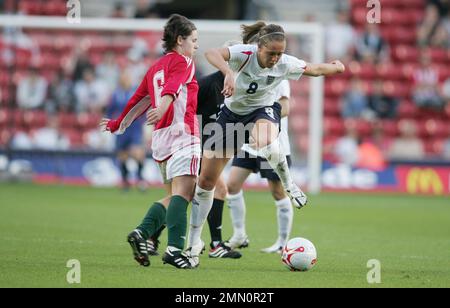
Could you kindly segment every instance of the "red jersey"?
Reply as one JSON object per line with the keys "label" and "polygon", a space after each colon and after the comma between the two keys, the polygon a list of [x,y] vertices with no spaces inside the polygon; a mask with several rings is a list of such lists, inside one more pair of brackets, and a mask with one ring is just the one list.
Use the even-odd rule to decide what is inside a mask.
{"label": "red jersey", "polygon": [[111,121],[108,125],[109,130],[113,132],[117,131],[122,132],[137,118],[144,113],[151,107],[156,108],[159,106],[161,98],[166,95],[172,95],[175,99],[159,122],[156,123],[152,138],[152,147],[154,160],[163,161],[167,159],[175,152],[187,146],[194,144],[200,144],[198,124],[196,115],[197,105],[198,84],[195,78],[195,66],[192,59],[181,55],[175,52],[170,52],[157,61],[149,70],[133,96],[132,96],[120,117],[116,120]]}

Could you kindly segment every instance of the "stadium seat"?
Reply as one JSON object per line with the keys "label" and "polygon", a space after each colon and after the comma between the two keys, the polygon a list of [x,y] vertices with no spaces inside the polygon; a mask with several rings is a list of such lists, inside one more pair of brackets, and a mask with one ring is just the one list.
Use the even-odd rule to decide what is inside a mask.
{"label": "stadium seat", "polygon": [[47,115],[45,111],[26,111],[24,112],[23,113],[23,122],[25,126],[30,128],[31,129],[39,128],[45,126],[47,122]]}

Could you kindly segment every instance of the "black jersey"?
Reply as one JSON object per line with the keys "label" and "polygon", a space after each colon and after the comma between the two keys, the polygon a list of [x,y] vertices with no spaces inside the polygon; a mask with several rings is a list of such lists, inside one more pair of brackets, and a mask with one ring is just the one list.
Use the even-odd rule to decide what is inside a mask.
{"label": "black jersey", "polygon": [[199,79],[198,82],[199,86],[197,114],[201,116],[201,123],[202,127],[211,122],[215,122],[220,109],[224,102],[224,97],[221,92],[223,88],[224,80],[224,75],[219,71]]}

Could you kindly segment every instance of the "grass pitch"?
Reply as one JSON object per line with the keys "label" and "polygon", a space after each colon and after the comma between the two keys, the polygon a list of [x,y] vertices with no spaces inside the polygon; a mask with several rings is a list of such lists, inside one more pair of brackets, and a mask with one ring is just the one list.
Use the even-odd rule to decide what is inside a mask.
{"label": "grass pitch", "polygon": [[[247,228],[251,247],[242,250],[243,258],[238,260],[201,258],[200,268],[192,271],[182,271],[163,264],[160,257],[152,257],[150,268],[139,267],[133,258],[125,237],[142,219],[151,203],[163,196],[163,190],[153,189],[145,194],[137,192],[123,193],[116,189],[103,189],[83,187],[47,186],[1,183],[0,188],[0,287],[168,287],[175,288],[198,287],[218,288],[339,287],[450,287],[450,202],[448,198],[395,195],[325,194],[310,197],[310,204],[302,210],[295,210],[294,227],[290,238],[300,236],[310,239],[316,246],[318,253],[318,263],[314,269],[304,273],[288,271],[281,263],[279,255],[262,254],[259,250],[272,244],[277,235],[275,207],[269,192],[246,192],[247,212]],[[81,265],[81,284],[67,284],[66,275],[70,269],[66,266],[69,259],[78,259]],[[367,283],[367,263],[372,258],[381,262],[381,284]],[[225,239],[232,235],[228,210],[225,206],[223,234]],[[202,235],[205,242],[209,242],[208,226]],[[166,244],[166,231],[161,242]]]}

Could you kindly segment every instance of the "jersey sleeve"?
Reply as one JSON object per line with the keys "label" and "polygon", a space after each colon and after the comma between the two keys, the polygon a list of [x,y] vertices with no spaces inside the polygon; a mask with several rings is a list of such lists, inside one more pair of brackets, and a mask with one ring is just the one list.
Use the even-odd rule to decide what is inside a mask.
{"label": "jersey sleeve", "polygon": [[286,61],[288,69],[287,78],[293,80],[297,80],[302,76],[306,69],[306,62],[295,57],[287,55],[283,55],[286,57]]}
{"label": "jersey sleeve", "polygon": [[145,77],[138,88],[134,94],[129,100],[125,108],[117,119],[109,121],[107,127],[110,132],[115,133],[122,133],[130,126],[132,122],[144,113],[150,106],[150,102],[148,89],[147,82],[147,77]]}
{"label": "jersey sleeve", "polygon": [[176,100],[181,90],[184,83],[185,85],[188,76],[190,72],[187,60],[181,56],[176,58],[170,65],[168,69],[168,76],[166,77],[166,81],[164,85],[161,93],[161,97],[168,95],[172,95]]}
{"label": "jersey sleeve", "polygon": [[236,72],[240,70],[249,60],[251,55],[255,53],[257,47],[252,45],[251,45],[240,44],[228,47],[230,54],[229,65],[232,70]]}

